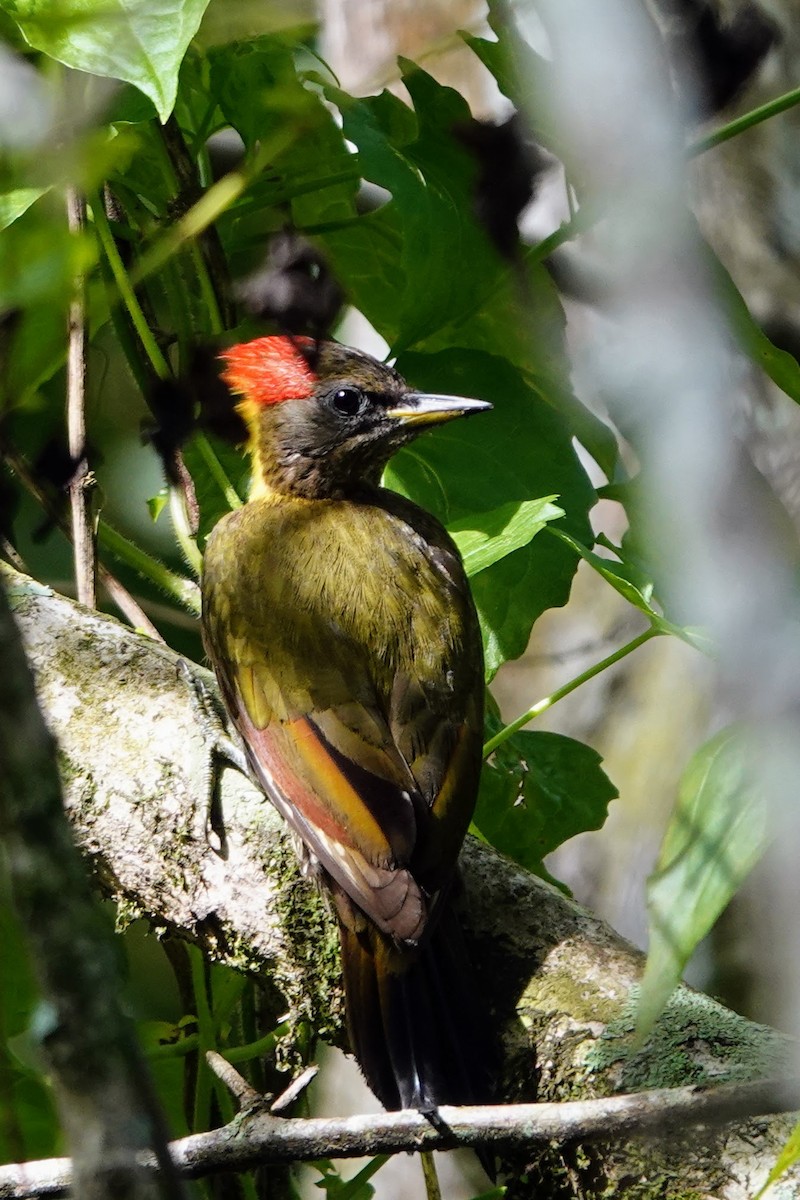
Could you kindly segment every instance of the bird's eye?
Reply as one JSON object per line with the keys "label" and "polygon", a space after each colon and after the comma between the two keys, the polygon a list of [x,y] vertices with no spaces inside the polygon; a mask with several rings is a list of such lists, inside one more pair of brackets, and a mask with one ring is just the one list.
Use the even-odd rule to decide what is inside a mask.
{"label": "bird's eye", "polygon": [[345,387],[339,389],[333,394],[332,401],[333,406],[340,415],[353,417],[360,414],[366,408],[367,400],[363,392],[353,387]]}

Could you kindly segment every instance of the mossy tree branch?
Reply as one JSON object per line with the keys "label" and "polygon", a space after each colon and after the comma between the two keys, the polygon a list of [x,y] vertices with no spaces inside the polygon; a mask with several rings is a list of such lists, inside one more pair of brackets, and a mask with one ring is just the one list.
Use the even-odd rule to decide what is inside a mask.
{"label": "mossy tree branch", "polygon": [[[0,833],[14,902],[27,935],[48,1015],[48,1028],[40,1046],[53,1083],[73,1160],[73,1193],[89,1200],[101,1200],[113,1193],[140,1200],[166,1196],[178,1200],[185,1194],[166,1150],[166,1138],[130,1020],[123,1015],[117,956],[65,818],[54,740],[41,715],[21,641],[0,577],[0,805]],[[152,1147],[162,1170],[157,1177],[144,1170],[139,1155]]]}
{"label": "mossy tree branch", "polygon": [[[93,865],[99,884],[129,915],[146,915],[155,926],[199,944],[213,957],[257,975],[275,998],[275,1016],[288,1010],[334,1042],[344,1040],[336,930],[314,888],[300,877],[290,843],[273,809],[242,776],[226,767],[219,781],[220,818],[209,833],[207,804],[215,732],[198,720],[195,699],[173,653],[100,614],[92,613],[9,571],[14,611],[37,675],[40,700],[59,743],[67,808],[77,839]],[[481,990],[501,1037],[503,1067],[498,1100],[576,1100],[655,1087],[754,1080],[780,1075],[790,1057],[783,1036],[742,1019],[705,996],[680,988],[644,1049],[633,1050],[636,992],[644,958],[612,930],[546,884],[480,844],[469,842],[463,855],[464,915]],[[696,1193],[737,1200],[757,1190],[792,1124],[777,1116],[651,1142],[594,1143],[535,1152],[535,1173],[549,1181],[550,1194],[598,1197],[625,1184],[625,1196],[671,1198]],[[796,1195],[797,1179],[790,1177],[775,1197]],[[191,668],[210,685],[209,673]]]}

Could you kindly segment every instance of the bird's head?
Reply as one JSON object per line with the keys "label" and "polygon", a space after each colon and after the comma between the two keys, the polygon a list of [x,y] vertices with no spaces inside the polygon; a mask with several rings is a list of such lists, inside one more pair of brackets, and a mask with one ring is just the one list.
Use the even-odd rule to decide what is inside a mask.
{"label": "bird's head", "polygon": [[383,468],[396,450],[432,425],[491,408],[487,402],[414,392],[395,370],[366,354],[331,342],[316,342],[311,339],[268,336],[229,348],[222,356],[225,365],[221,376],[239,400],[237,406],[248,428],[248,447],[253,459],[253,497],[272,491],[314,499],[346,497],[357,493],[364,484],[377,485]]}

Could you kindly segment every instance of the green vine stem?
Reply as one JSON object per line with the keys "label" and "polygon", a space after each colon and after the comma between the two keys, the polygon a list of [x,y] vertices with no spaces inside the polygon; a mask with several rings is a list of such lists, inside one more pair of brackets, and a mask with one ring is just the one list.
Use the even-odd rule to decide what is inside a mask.
{"label": "green vine stem", "polygon": [[[257,1058],[266,1057],[272,1053],[279,1040],[289,1032],[290,1024],[287,1020],[268,1033],[255,1041],[245,1044],[225,1047],[217,1051],[231,1064],[247,1062]],[[199,1034],[194,1033],[181,1038],[173,1042],[168,1042],[154,1046],[147,1051],[148,1058],[155,1060],[184,1057],[197,1050],[200,1044]],[[215,1012],[215,1025],[219,1023]]]}
{"label": "green vine stem", "polygon": [[199,589],[196,583],[174,572],[156,558],[144,551],[101,519],[98,526],[98,538],[102,546],[176,600],[193,614],[199,616],[200,612],[200,600]]}
{"label": "green vine stem", "polygon": [[[120,296],[127,310],[151,367],[159,379],[166,380],[172,377],[172,370],[158,344],[136,295],[133,284],[120,255],[110,227],[102,196],[95,195],[92,212],[99,240],[115,281]],[[192,570],[199,574],[202,562],[202,556],[189,532],[182,501],[172,496],[175,489],[171,488],[170,508],[177,539],[184,555]],[[242,502],[204,434],[199,433],[196,438],[198,449],[231,508],[241,507]]]}
{"label": "green vine stem", "polygon": [[221,1051],[224,1058],[229,1062],[233,1064],[250,1061],[255,1058],[265,1057],[272,1054],[279,1040],[290,1031],[290,1023],[286,1021],[281,1023],[267,1034],[255,1041],[244,1045],[227,1047]]}
{"label": "green vine stem", "polygon": [[692,143],[687,147],[686,154],[687,158],[694,158],[727,141],[753,127],[797,105],[800,101],[800,87],[789,91],[735,119],[718,129]]}
{"label": "green vine stem", "polygon": [[149,325],[134,290],[134,285],[124,265],[111,230],[102,195],[95,194],[92,204],[92,214],[97,235],[113,276],[119,295],[125,306],[150,364],[157,377],[162,380],[168,380],[171,375],[170,366],[161,350]]}
{"label": "green vine stem", "polygon": [[220,489],[225,498],[228,505],[231,510],[242,507],[243,501],[228,477],[205,434],[198,432],[195,436],[195,444],[208,469],[210,474]]}
{"label": "green vine stem", "polygon": [[209,1125],[212,1093],[213,1089],[213,1077],[206,1061],[205,1054],[208,1049],[216,1049],[216,1034],[208,997],[207,968],[203,954],[197,947],[190,945],[188,948],[193,994],[198,1027],[198,1058],[192,1127],[196,1131],[206,1130]]}
{"label": "green vine stem", "polygon": [[202,555],[191,532],[185,499],[182,490],[171,484],[168,488],[169,506],[169,511],[176,540],[188,566],[197,578],[202,574]]}
{"label": "green vine stem", "polygon": [[648,641],[666,632],[654,626],[650,626],[647,630],[583,672],[535,704],[523,714],[501,730],[486,742],[483,748],[483,755],[486,759],[503,743],[532,720],[543,713],[586,682],[621,660]]}
{"label": "green vine stem", "polygon": [[226,174],[209,188],[191,208],[144,253],[132,275],[132,282],[137,285],[159,268],[188,242],[198,237],[238,199],[256,176],[294,140],[294,134],[282,129],[272,137],[264,141],[250,163]]}

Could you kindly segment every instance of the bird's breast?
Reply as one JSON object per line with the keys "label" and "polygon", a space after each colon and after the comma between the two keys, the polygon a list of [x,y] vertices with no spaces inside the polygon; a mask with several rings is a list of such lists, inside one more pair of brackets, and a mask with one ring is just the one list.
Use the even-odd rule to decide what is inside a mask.
{"label": "bird's breast", "polygon": [[221,522],[209,541],[206,556],[206,577],[211,581],[217,605],[223,605],[233,633],[248,636],[248,627],[258,629],[259,639],[268,646],[299,652],[315,648],[318,661],[334,642],[366,647],[390,674],[435,663],[445,680],[450,660],[459,654],[469,620],[467,588],[458,558],[444,531],[420,511],[422,531],[406,518],[418,511],[411,506],[401,516],[376,505],[337,501],[269,503],[254,501]]}

